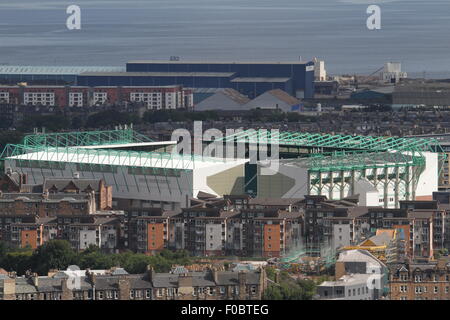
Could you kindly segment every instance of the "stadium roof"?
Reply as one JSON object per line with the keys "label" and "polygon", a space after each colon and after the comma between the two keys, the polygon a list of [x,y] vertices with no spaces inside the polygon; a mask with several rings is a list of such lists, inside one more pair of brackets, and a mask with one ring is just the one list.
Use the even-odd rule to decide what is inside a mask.
{"label": "stadium roof", "polygon": [[41,134],[28,135],[24,139],[23,144],[16,145],[12,144],[7,145],[0,156],[1,160],[12,159],[19,161],[36,161],[50,163],[71,163],[106,166],[119,166],[149,168],[157,168],[187,170],[211,166],[220,163],[244,163],[248,160],[225,159],[191,154],[184,154],[160,152],[153,152],[122,150],[114,149],[123,145],[146,145],[155,143],[149,138],[130,129],[119,130],[76,132]]}
{"label": "stadium roof", "polygon": [[439,144],[436,139],[414,138],[384,137],[348,135],[336,135],[316,133],[288,132],[290,131],[282,132],[277,131],[273,132],[263,129],[256,130],[249,129],[225,137],[221,139],[216,139],[216,141],[228,141],[233,140],[240,143],[263,144],[275,144],[289,146],[307,147],[330,148],[344,150],[386,151],[390,150],[420,152],[428,151],[435,152],[440,152],[439,148]]}
{"label": "stadium roof", "polygon": [[128,151],[104,149],[98,150],[94,149],[74,148],[29,148],[19,145],[8,145],[6,149],[8,153],[5,159],[10,160],[47,162],[84,164],[88,166],[119,166],[137,168],[155,168],[185,170],[190,170],[208,167],[212,165],[216,165],[220,163],[228,163],[235,162],[236,164],[248,162],[246,160],[236,159],[225,159],[192,155],[182,155],[173,153],[143,152]]}
{"label": "stadium roof", "polygon": [[124,67],[95,66],[20,66],[0,65],[0,74],[19,75],[51,75],[78,75],[85,72],[118,72],[125,71]]}
{"label": "stadium roof", "polygon": [[410,165],[413,166],[419,166],[424,165],[424,158],[419,156],[405,155],[400,152],[359,153],[337,152],[331,155],[315,154],[310,157],[294,159],[286,159],[280,160],[283,164],[305,168],[306,168],[313,172],[326,172],[342,170],[350,170],[372,168],[380,168],[400,166]]}
{"label": "stadium roof", "polygon": [[28,135],[24,137],[23,144],[28,147],[69,147],[118,145],[138,143],[146,143],[153,142],[153,140],[131,129],[124,129],[122,130],[90,131],[89,131],[54,133],[38,134]]}

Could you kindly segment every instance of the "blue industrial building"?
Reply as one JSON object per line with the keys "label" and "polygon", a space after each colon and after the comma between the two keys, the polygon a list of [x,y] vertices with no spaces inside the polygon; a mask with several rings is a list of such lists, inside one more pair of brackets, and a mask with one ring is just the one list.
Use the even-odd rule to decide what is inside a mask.
{"label": "blue industrial building", "polygon": [[202,62],[162,61],[151,61],[131,61],[126,64],[126,72],[90,72],[80,74],[77,79],[77,84],[83,86],[137,86],[142,85],[157,86],[178,84],[191,88],[232,88],[252,98],[270,90],[279,89],[299,98],[312,98],[314,94],[314,62]]}
{"label": "blue industrial building", "polygon": [[202,90],[209,89],[232,88],[252,99],[270,90],[280,89],[297,98],[314,98],[314,62],[201,62],[163,61],[129,61],[125,67],[52,67],[20,66],[0,66],[0,84],[14,84],[18,82],[28,82],[32,84],[63,84],[85,86],[154,86],[181,85],[185,87]]}

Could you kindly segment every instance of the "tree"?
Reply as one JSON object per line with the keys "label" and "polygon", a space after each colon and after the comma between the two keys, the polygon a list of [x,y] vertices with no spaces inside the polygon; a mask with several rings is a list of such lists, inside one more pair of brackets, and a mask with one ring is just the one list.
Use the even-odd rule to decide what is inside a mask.
{"label": "tree", "polygon": [[51,115],[26,115],[20,126],[24,131],[36,127],[40,128],[45,127],[49,131],[53,132],[58,131],[69,128],[72,122],[66,117],[60,114],[53,114]]}
{"label": "tree", "polygon": [[[264,295],[264,299],[269,300],[311,300],[316,292],[316,284],[311,280],[293,280],[287,272],[284,271],[280,273],[280,283],[275,284],[271,284],[266,291]],[[274,273],[277,271],[272,268],[267,268],[266,272],[269,278],[271,277],[275,278]]]}
{"label": "tree", "polygon": [[134,114],[126,113],[113,110],[108,110],[93,114],[89,116],[86,122],[86,127],[90,128],[109,127],[117,125],[124,124],[136,123],[141,120]]}
{"label": "tree", "polygon": [[42,275],[46,275],[50,269],[66,270],[68,266],[73,264],[77,264],[77,255],[71,247],[69,242],[64,240],[51,240],[46,243],[40,247],[33,253],[32,260],[32,270],[33,270]]}

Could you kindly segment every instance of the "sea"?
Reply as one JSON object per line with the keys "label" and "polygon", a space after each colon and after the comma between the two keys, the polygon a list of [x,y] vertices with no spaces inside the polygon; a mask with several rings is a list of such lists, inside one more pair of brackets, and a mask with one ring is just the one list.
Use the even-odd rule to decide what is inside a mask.
{"label": "sea", "polygon": [[[0,0],[0,65],[80,66],[124,66],[128,60],[157,59],[165,60],[174,55],[182,60],[219,61],[308,61],[315,57],[325,60],[328,74],[357,74],[368,75],[379,69],[386,62],[401,62],[403,69],[411,76],[431,78],[450,78],[450,0],[69,0]],[[67,9],[71,4],[80,7],[80,30],[69,30],[65,24],[69,16]],[[366,11],[373,5],[380,7],[380,29],[369,30],[366,22],[371,14]]]}

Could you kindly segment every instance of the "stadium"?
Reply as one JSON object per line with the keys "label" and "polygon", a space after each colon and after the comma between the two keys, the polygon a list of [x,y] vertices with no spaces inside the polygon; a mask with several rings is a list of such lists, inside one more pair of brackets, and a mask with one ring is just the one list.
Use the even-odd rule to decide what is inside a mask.
{"label": "stadium", "polygon": [[[438,173],[445,158],[443,151],[438,142],[432,139],[319,134],[295,132],[280,132],[272,133],[267,130],[254,130],[250,129],[218,139],[216,143],[240,145],[246,150],[246,156],[251,158],[250,149],[259,155],[257,164],[246,164],[246,192],[261,198],[301,198],[305,195],[324,195],[331,199],[338,200],[359,195],[359,204],[365,206],[382,206],[388,208],[398,208],[401,200],[431,199],[432,193],[438,190]],[[276,144],[279,153],[279,159],[261,158],[260,151],[267,147],[269,154]],[[268,160],[276,163],[276,171],[268,167]]]}
{"label": "stadium", "polygon": [[[101,178],[113,187],[114,199],[130,199],[150,202],[149,207],[157,204],[173,210],[189,206],[189,199],[197,196],[200,191],[218,196],[243,194],[247,193],[260,198],[301,198],[307,195],[325,195],[330,199],[339,200],[359,195],[359,205],[398,208],[401,200],[429,199],[438,188],[438,178],[444,154],[438,142],[432,139],[315,134],[295,132],[272,132],[265,130],[246,130],[214,140],[215,147],[228,148],[232,143],[236,150],[245,150],[242,156],[218,157],[176,153],[171,151],[176,141],[155,141],[131,129],[64,133],[38,134],[26,136],[22,144],[5,146],[0,158],[5,161],[5,169],[28,174],[30,184],[43,183],[44,177],[60,177]],[[271,152],[276,144],[280,156],[275,159],[265,158],[258,153],[265,148]],[[268,159],[277,165],[277,170],[268,168]],[[259,154],[256,160],[251,154],[251,149]],[[212,141],[204,141],[205,147]]]}
{"label": "stadium", "polygon": [[123,199],[141,200],[147,202],[148,206],[160,206],[172,210],[187,207],[190,199],[202,191],[219,196],[226,194],[243,194],[243,188],[245,159],[225,159],[173,153],[169,151],[176,142],[171,141],[157,142],[130,129],[119,130],[82,132],[39,134],[25,136],[22,144],[6,146],[1,155],[6,171],[15,171],[27,174],[30,185],[44,182],[44,178],[71,177],[104,179],[107,184],[113,186],[113,197],[115,201]]}

